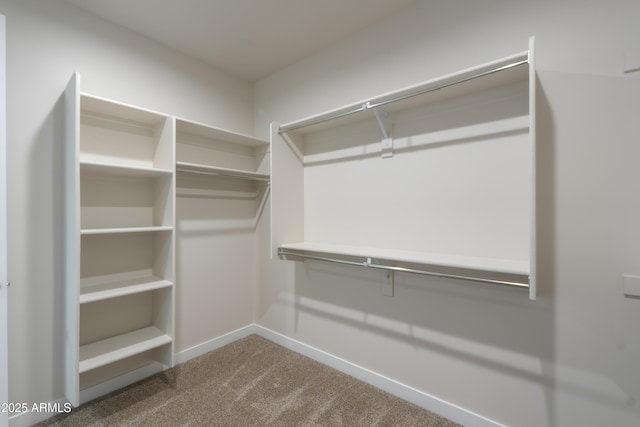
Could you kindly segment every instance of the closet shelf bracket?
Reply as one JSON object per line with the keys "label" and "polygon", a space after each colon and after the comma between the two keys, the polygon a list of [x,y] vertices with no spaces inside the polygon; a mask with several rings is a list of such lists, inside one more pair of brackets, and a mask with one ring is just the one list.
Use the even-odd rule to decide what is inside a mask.
{"label": "closet shelf bracket", "polygon": [[381,148],[381,154],[382,158],[388,158],[393,156],[393,142],[391,134],[391,126],[389,117],[389,113],[379,107],[372,107],[370,102],[368,102],[362,106],[366,109],[372,109],[383,136]]}

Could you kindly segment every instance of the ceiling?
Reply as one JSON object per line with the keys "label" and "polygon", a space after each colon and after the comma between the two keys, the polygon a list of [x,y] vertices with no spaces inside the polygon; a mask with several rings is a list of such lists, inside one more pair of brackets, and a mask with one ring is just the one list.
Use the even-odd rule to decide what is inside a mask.
{"label": "ceiling", "polygon": [[394,13],[416,0],[168,0],[64,0],[82,9],[205,62],[220,70],[248,81],[256,81],[311,54],[367,27]]}

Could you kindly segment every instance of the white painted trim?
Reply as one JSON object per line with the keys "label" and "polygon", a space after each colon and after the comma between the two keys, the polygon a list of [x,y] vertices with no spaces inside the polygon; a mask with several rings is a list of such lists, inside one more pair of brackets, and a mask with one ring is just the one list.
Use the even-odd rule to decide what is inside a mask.
{"label": "white painted trim", "polygon": [[[387,392],[393,395],[465,426],[474,427],[503,427],[503,425],[455,405],[370,370],[257,324],[252,324],[179,352],[175,356],[176,363],[180,364],[229,344],[253,334],[257,335],[344,373]],[[86,402],[150,376],[162,370],[162,364],[153,364],[81,391],[81,403]],[[26,427],[49,418],[56,414],[44,413],[26,413],[14,416],[9,419],[10,427]],[[62,405],[68,400],[60,399],[51,403]]]}
{"label": "white painted trim", "polygon": [[276,332],[258,325],[254,325],[256,334],[288,349],[294,351],[376,387],[381,389],[393,395],[465,426],[482,427],[502,427],[501,424],[464,409],[458,406],[428,394],[355,364]]}
{"label": "white painted trim", "polygon": [[238,340],[246,337],[257,332],[257,325],[252,324],[228,333],[219,337],[210,340],[177,353],[175,358],[176,364],[180,364],[209,352],[217,349]]}
{"label": "white painted trim", "polygon": [[502,427],[501,424],[467,410],[387,377],[291,338],[257,324],[252,324],[182,351],[176,355],[176,363],[179,364],[217,349],[253,334],[260,336],[282,346],[349,375],[359,380],[374,386],[402,399],[463,425],[477,427]]}

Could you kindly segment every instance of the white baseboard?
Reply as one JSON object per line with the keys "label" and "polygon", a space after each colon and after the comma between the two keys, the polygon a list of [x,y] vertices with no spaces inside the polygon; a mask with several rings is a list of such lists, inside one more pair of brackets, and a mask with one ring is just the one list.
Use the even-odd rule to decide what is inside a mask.
{"label": "white baseboard", "polygon": [[257,329],[255,323],[228,333],[195,346],[191,347],[176,354],[175,357],[176,364],[180,364],[199,356],[219,348],[255,333]]}
{"label": "white baseboard", "polygon": [[455,405],[384,376],[370,370],[293,339],[281,334],[258,325],[254,325],[256,334],[286,348],[308,357],[383,390],[393,395],[465,426],[480,427],[503,427],[502,425],[486,418]]}
{"label": "white baseboard", "polygon": [[[465,426],[476,427],[504,427],[498,423],[394,380],[291,338],[256,324],[252,324],[177,353],[175,359],[177,364],[183,363],[189,360],[253,334],[260,336],[284,347],[308,357],[318,362],[331,367],[407,401]],[[143,368],[92,387],[81,392],[81,402],[86,402],[123,387],[162,370],[162,366],[158,364]],[[48,413],[35,413],[29,412],[9,417],[9,427],[27,427],[51,417],[56,414]],[[67,399],[60,399],[51,403],[62,406]]]}

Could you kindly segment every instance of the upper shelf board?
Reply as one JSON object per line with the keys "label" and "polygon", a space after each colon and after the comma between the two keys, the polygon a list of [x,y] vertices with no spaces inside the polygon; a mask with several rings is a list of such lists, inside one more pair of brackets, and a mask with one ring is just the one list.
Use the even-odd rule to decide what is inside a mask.
{"label": "upper shelf board", "polygon": [[417,269],[427,274],[440,275],[451,277],[451,272],[456,272],[457,277],[480,281],[507,284],[514,286],[527,287],[530,270],[529,261],[509,260],[446,254],[352,246],[338,245],[310,242],[301,242],[281,245],[280,249],[288,255],[295,257],[298,252],[304,259],[304,253],[320,257],[330,256],[334,258],[343,259],[359,258],[375,260],[375,262],[356,263],[363,266],[372,267],[402,267],[406,265],[415,270],[417,266],[424,266]]}
{"label": "upper shelf board", "polygon": [[265,147],[269,145],[269,142],[251,136],[233,132],[218,128],[213,127],[199,123],[182,119],[176,119],[176,134],[179,143],[180,134],[197,136],[200,139],[218,141],[222,141],[250,147]]}
{"label": "upper shelf board", "polygon": [[149,226],[145,227],[129,227],[107,228],[93,228],[81,229],[80,232],[81,235],[96,235],[113,234],[136,233],[163,232],[170,231],[174,230],[172,226]]}
{"label": "upper shelf board", "polygon": [[93,95],[81,94],[81,115],[87,114],[113,118],[114,120],[128,122],[146,126],[154,126],[166,120],[169,116],[164,114],[118,102],[101,98]]}
{"label": "upper shelf board", "polygon": [[363,119],[358,113],[363,112],[376,108],[381,108],[388,113],[444,100],[518,82],[526,82],[529,77],[529,51],[524,52],[424,82],[325,112],[281,125],[279,129],[280,133],[294,132],[300,134],[305,134],[357,121]]}
{"label": "upper shelf board", "polygon": [[128,166],[116,163],[88,161],[81,161],[80,166],[81,172],[99,173],[108,175],[125,176],[153,177],[170,176],[173,172],[171,169],[166,169],[138,166]]}

